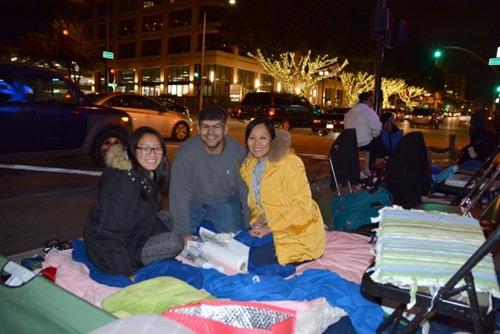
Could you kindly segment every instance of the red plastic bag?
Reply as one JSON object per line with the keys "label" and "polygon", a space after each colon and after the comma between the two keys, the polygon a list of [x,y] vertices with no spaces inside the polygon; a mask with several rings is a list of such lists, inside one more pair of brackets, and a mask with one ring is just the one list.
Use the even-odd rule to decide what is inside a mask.
{"label": "red plastic bag", "polygon": [[227,301],[201,301],[199,302],[179,307],[174,307],[163,313],[163,316],[182,324],[197,333],[238,334],[281,333],[293,333],[295,324],[295,311],[261,303],[255,302]]}

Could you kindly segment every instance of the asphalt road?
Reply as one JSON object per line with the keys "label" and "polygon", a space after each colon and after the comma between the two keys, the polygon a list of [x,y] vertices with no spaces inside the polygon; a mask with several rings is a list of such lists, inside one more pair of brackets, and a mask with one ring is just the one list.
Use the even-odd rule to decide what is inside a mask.
{"label": "asphalt road", "polygon": [[[26,161],[0,165],[0,211],[1,215],[0,230],[0,254],[8,256],[42,247],[45,241],[54,238],[64,241],[81,236],[84,222],[97,194],[97,185],[102,169],[95,166],[89,156],[69,158],[51,159],[40,161]],[[295,152],[304,159],[309,179],[321,165],[314,161],[309,157],[320,154],[327,154],[336,136],[318,136],[309,129],[291,129]],[[421,129],[411,129],[406,122],[397,124],[407,133],[413,131],[423,131],[427,146],[447,147],[450,133],[457,133],[457,147],[463,147],[468,143],[467,125],[458,123],[457,119],[446,119],[439,130]],[[245,124],[230,119],[228,133],[243,144]],[[168,141],[168,157],[172,161],[180,143]]]}

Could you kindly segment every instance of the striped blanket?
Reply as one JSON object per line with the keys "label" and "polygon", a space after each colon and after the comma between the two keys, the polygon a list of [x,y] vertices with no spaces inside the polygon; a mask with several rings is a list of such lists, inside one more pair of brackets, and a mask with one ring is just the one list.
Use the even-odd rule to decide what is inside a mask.
{"label": "striped blanket", "polygon": [[[444,286],[451,277],[481,245],[485,240],[482,230],[476,219],[453,214],[415,210],[404,210],[398,207],[381,209],[381,215],[375,248],[376,255],[374,271],[371,276],[374,281],[382,284],[389,283],[404,288],[410,289],[412,298],[410,304],[414,303],[417,287],[425,287],[436,288]],[[489,254],[473,269],[476,291],[492,293],[496,297],[500,296],[498,284],[494,269],[492,256]],[[464,284],[462,280],[459,285]]]}

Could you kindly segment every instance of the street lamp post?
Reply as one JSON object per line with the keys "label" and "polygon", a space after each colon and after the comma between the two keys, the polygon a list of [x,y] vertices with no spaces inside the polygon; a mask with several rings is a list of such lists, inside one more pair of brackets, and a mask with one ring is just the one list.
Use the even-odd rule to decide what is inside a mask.
{"label": "street lamp post", "polygon": [[206,10],[204,11],[203,20],[203,27],[202,40],[202,44],[201,49],[202,47],[201,64],[200,82],[199,93],[199,99],[200,97],[199,104],[199,111],[201,111],[203,107],[203,95],[204,81],[204,77],[203,75],[205,71],[204,70],[205,47],[206,27]]}

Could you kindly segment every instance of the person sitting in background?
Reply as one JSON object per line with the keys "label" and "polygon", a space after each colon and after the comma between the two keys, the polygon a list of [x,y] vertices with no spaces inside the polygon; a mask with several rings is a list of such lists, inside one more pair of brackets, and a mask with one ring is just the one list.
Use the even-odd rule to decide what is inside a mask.
{"label": "person sitting in background", "polygon": [[359,94],[359,102],[346,113],[344,121],[344,127],[347,129],[354,128],[356,131],[358,150],[371,152],[371,157],[378,163],[382,162],[387,155],[387,151],[381,140],[380,136],[382,129],[382,124],[376,112],[372,109],[373,105],[373,98],[371,93],[365,92]]}
{"label": "person sitting in background", "polygon": [[241,176],[249,188],[248,203],[252,213],[250,222],[251,226],[250,235],[259,237],[263,237],[272,233],[274,242],[252,249],[250,260],[254,265],[269,264],[295,264],[316,259],[322,256],[325,246],[325,232],[322,218],[318,205],[313,199],[302,160],[291,150],[291,137],[288,132],[281,130],[276,131],[272,123],[262,118],[256,118],[248,124],[245,134],[247,149],[249,153],[240,168]]}
{"label": "person sitting in background", "polygon": [[135,271],[155,261],[175,258],[184,249],[184,239],[178,234],[172,232],[174,222],[167,211],[158,211],[168,188],[168,163],[165,143],[161,135],[154,129],[147,127],[141,127],[134,132],[129,139],[126,151],[119,145],[112,146],[106,155],[107,166],[101,177],[97,198],[84,225],[84,242],[90,261],[103,272],[113,275],[124,275],[131,278]]}
{"label": "person sitting in background", "polygon": [[381,140],[387,150],[387,155],[389,155],[401,139],[403,136],[403,131],[399,129],[400,128],[396,125],[395,118],[395,114],[392,112],[386,112],[380,116],[380,120],[382,123]]}

